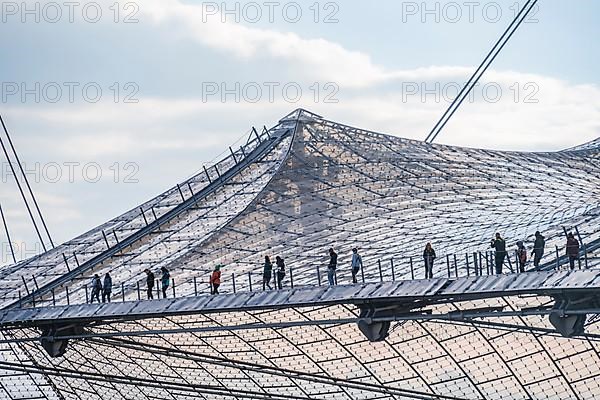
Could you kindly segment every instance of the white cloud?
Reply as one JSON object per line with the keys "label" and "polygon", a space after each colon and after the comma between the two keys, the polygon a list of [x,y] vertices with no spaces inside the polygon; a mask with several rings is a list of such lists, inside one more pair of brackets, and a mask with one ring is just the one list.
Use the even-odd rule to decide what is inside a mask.
{"label": "white cloud", "polygon": [[[282,116],[297,107],[307,108],[328,118],[369,129],[412,138],[423,139],[446,108],[455,91],[443,92],[447,82],[461,82],[462,74],[460,67],[443,66],[436,69],[415,69],[406,73],[418,87],[430,89],[438,87],[438,96],[421,92],[408,95],[404,86],[385,92],[340,89],[337,104],[314,103],[313,97],[307,95],[298,103],[289,103],[280,98],[270,104],[265,97],[258,104],[214,101],[205,103],[200,99],[183,99],[141,98],[139,104],[115,104],[110,102],[88,105],[40,108],[8,108],[7,115],[36,121],[54,131],[61,130],[65,138],[59,142],[52,137],[45,138],[60,152],[71,155],[77,154],[89,157],[136,154],[154,150],[224,149],[252,126],[273,125]],[[438,141],[458,145],[519,150],[556,150],[576,145],[600,136],[600,88],[593,85],[572,85],[567,82],[544,76],[507,71],[490,70],[475,92],[475,101],[466,100],[440,135]],[[488,87],[489,101],[481,98]]]}
{"label": "white cloud", "polygon": [[410,71],[391,71],[374,63],[368,54],[362,52],[349,50],[339,44],[321,38],[313,39],[305,39],[294,33],[263,29],[227,22],[223,23],[220,19],[203,17],[206,12],[207,3],[198,5],[184,4],[177,0],[146,0],[141,10],[147,16],[157,25],[168,26],[171,31],[175,30],[180,35],[191,37],[203,45],[244,58],[271,56],[286,61],[288,68],[293,68],[301,73],[304,78],[335,82],[344,87],[355,88],[365,87],[391,80],[409,80],[418,77],[448,75],[458,72],[467,73],[468,69],[463,67],[453,67],[449,69],[442,69],[434,67],[422,68]]}

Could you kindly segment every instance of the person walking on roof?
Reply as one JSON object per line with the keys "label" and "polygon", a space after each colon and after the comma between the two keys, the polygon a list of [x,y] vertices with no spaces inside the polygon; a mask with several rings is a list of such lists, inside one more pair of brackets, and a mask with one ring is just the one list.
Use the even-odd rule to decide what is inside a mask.
{"label": "person walking on roof", "polygon": [[112,279],[109,273],[110,272],[107,272],[104,277],[103,283],[102,300],[103,303],[107,302],[110,303],[111,301],[110,296],[111,298],[112,286]]}
{"label": "person walking on roof", "polygon": [[567,236],[566,253],[569,258],[570,269],[573,270],[575,267],[575,261],[579,259],[579,252],[580,250],[579,245],[579,241],[574,237],[573,233],[569,233]]}
{"label": "person walking on roof", "polygon": [[285,276],[285,265],[284,260],[281,256],[276,256],[276,268],[277,266],[276,277],[277,281],[276,283],[279,290],[283,289],[282,288],[282,282]]}
{"label": "person walking on roof", "polygon": [[532,252],[533,257],[534,255],[534,267],[539,267],[540,262],[544,254],[545,240],[544,236],[538,231],[536,231],[535,235],[535,239],[534,246]]}
{"label": "person walking on roof", "polygon": [[517,244],[517,257],[519,269],[519,272],[524,273],[525,271],[525,267],[527,260],[527,249],[526,249],[523,241],[518,241]]}
{"label": "person walking on roof", "polygon": [[352,251],[351,269],[352,271],[352,281],[355,285],[357,282],[357,275],[360,270],[363,266],[362,258],[358,252],[357,248],[353,248]]}
{"label": "person walking on roof", "polygon": [[491,247],[495,249],[495,267],[496,271],[495,271],[498,275],[502,274],[502,270],[504,262],[506,255],[506,244],[505,240],[501,237],[500,233],[496,233],[496,238],[491,243]]}
{"label": "person walking on roof", "polygon": [[93,278],[92,279],[92,285],[91,298],[90,303],[94,303],[94,297],[100,304],[100,299],[99,295],[102,290],[102,284],[100,278],[98,274],[94,274]]}
{"label": "person walking on roof", "polygon": [[153,299],[153,290],[155,282],[155,276],[152,271],[148,270],[150,269],[145,269],[146,276],[147,290],[147,296],[148,300]]}
{"label": "person walking on roof", "polygon": [[330,286],[332,286],[336,284],[336,278],[337,260],[338,256],[336,252],[335,252],[333,248],[330,248],[329,251],[330,261],[329,261],[327,277],[328,275],[328,282]]}
{"label": "person walking on roof", "polygon": [[211,295],[217,295],[219,294],[218,289],[221,283],[221,265],[217,265],[212,273],[210,277],[209,283],[211,288]]}
{"label": "person walking on roof", "polygon": [[162,288],[163,298],[167,298],[167,290],[170,284],[170,274],[167,268],[163,266],[161,269],[162,274],[161,277],[161,282]]}
{"label": "person walking on roof", "polygon": [[431,243],[427,243],[425,249],[423,253],[423,255],[425,266],[425,279],[433,279],[433,266],[436,255],[435,251],[432,247]]}
{"label": "person walking on roof", "polygon": [[263,291],[267,289],[266,288],[267,286],[269,290],[272,290],[272,287],[270,285],[270,281],[272,277],[273,264],[271,262],[269,256],[265,256],[264,266],[263,271]]}

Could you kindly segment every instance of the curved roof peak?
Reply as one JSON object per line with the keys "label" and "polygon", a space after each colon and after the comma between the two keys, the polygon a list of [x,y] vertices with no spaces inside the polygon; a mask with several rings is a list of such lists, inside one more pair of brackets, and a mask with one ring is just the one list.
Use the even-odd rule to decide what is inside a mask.
{"label": "curved roof peak", "polygon": [[307,120],[322,119],[323,117],[317,114],[311,112],[307,110],[300,108],[298,108],[290,113],[278,121],[281,122],[279,123],[292,120],[296,121],[297,120]]}

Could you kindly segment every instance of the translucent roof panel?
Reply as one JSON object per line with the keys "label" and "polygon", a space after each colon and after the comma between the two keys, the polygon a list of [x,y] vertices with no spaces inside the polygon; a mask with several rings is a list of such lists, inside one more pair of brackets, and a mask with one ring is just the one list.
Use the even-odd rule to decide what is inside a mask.
{"label": "translucent roof panel", "polygon": [[[600,265],[600,141],[556,153],[507,152],[427,144],[342,125],[303,110],[296,110],[217,164],[134,209],[36,258],[0,268],[0,302],[8,308],[32,290],[38,293],[36,306],[67,302],[83,303],[91,275],[112,272],[115,298],[135,301],[137,285],[144,285],[144,269],[168,268],[177,285],[177,297],[206,293],[209,274],[218,263],[223,265],[222,293],[240,291],[259,288],[265,255],[283,257],[296,285],[316,285],[328,261],[327,251],[331,246],[339,252],[339,282],[349,283],[351,249],[357,246],[363,258],[367,280],[384,279],[423,278],[422,252],[430,241],[438,254],[433,277],[446,276],[449,265],[461,275],[467,273],[467,258],[475,252],[484,264],[494,233],[501,232],[512,254],[519,239],[531,250],[537,229],[546,236],[546,251],[541,263],[548,268],[565,250],[564,229],[577,230],[586,248],[588,268]],[[334,323],[338,319],[355,318],[358,311],[351,306],[333,306],[157,318],[87,327],[99,337],[71,343],[65,357],[51,359],[37,342],[4,343],[0,350],[0,398],[17,399],[244,399],[248,398],[303,399],[591,399],[600,397],[600,362],[597,324],[589,324],[589,337],[566,339],[550,333],[549,321],[540,317],[511,317],[500,321],[454,322],[410,321],[394,325],[386,341],[370,344],[354,324]],[[551,302],[549,298],[515,297],[472,301],[459,306],[519,308],[532,307]],[[40,334],[25,329],[1,333],[4,341]],[[446,312],[458,309],[459,303],[434,306]],[[251,329],[228,329],[242,323],[262,325]],[[153,335],[117,334],[144,331]]]}

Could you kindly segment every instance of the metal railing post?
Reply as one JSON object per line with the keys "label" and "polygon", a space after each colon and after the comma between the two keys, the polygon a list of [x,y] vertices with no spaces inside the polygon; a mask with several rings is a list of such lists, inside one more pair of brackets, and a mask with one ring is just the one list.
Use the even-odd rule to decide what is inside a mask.
{"label": "metal railing post", "polygon": [[449,254],[446,254],[447,268],[447,277],[450,278],[450,258]]}
{"label": "metal railing post", "polygon": [[361,272],[362,282],[364,285],[365,281],[365,276],[364,269],[364,265],[361,264],[361,269],[360,267]]}
{"label": "metal railing post", "polygon": [[560,267],[560,263],[559,258],[560,258],[558,245],[555,246],[556,252],[556,269],[559,269]]}
{"label": "metal railing post", "polygon": [[122,301],[125,302],[125,290],[124,283],[121,283],[122,297]]}
{"label": "metal railing post", "polygon": [[254,291],[252,289],[252,285],[251,272],[248,272],[249,288],[250,292]]}
{"label": "metal railing post", "polygon": [[68,286],[65,287],[66,295],[67,305],[70,305],[69,292]]}
{"label": "metal railing post", "polygon": [[232,273],[232,282],[234,295],[236,292],[236,288],[235,275],[236,274]]}
{"label": "metal railing post", "polygon": [[109,248],[110,250],[110,245],[108,241],[108,239],[104,230],[102,230],[103,237],[106,245],[108,250]]}
{"label": "metal railing post", "polygon": [[184,201],[186,200],[182,190],[179,184],[177,184],[177,188],[179,192],[182,199],[182,202],[186,202]]}
{"label": "metal railing post", "polygon": [[143,209],[142,207],[138,208],[140,209],[141,215],[142,215],[146,226],[148,226],[149,225]]}
{"label": "metal railing post", "polygon": [[176,286],[174,278],[171,279],[172,283],[173,298],[176,298]]}
{"label": "metal railing post", "polygon": [[587,269],[589,268],[588,264],[587,247],[588,246],[584,245],[583,244],[584,256],[585,269]]}
{"label": "metal railing post", "polygon": [[68,272],[71,272],[70,265],[69,267],[68,261],[65,254],[63,253],[62,252],[63,258],[63,259],[67,268]]}
{"label": "metal railing post", "polygon": [[[486,252],[486,266],[487,274],[489,275],[493,275],[492,273],[494,266],[492,265],[492,261],[491,252],[487,258],[488,252]],[[483,256],[480,251],[479,253],[479,257],[480,263],[479,261],[479,266],[483,268]],[[481,275],[483,275],[483,271],[481,271]]]}
{"label": "metal railing post", "polygon": [[457,258],[456,254],[453,254],[454,264],[455,273],[455,277],[458,278],[458,273]]}
{"label": "metal railing post", "polygon": [[[509,266],[509,269],[512,273],[513,271],[512,262],[511,262],[509,253],[507,251],[506,254],[506,258],[508,262]],[[518,269],[518,263],[515,267],[515,269]]]}
{"label": "metal railing post", "polygon": [[194,294],[197,298],[198,294],[197,283],[197,278],[195,277],[193,278],[194,288]]}
{"label": "metal railing post", "polygon": [[291,266],[290,267],[289,269],[290,273],[290,286],[293,290],[294,285],[293,276],[293,270]]}
{"label": "metal railing post", "polygon": [[318,263],[316,267],[317,274],[318,286],[321,286],[321,282],[320,269]]}
{"label": "metal railing post", "polygon": [[477,253],[475,252],[473,252],[473,257],[475,273],[475,276],[480,276],[478,264]]}
{"label": "metal railing post", "polygon": [[411,277],[412,280],[415,280],[414,269],[413,263],[413,259],[411,256],[409,259],[410,263]]}
{"label": "metal railing post", "polygon": [[[479,275],[483,277],[483,257],[480,252],[481,251],[477,252],[477,256],[479,259]],[[488,256],[488,252],[486,250],[485,255],[485,271],[488,276],[490,273],[490,260]]]}
{"label": "metal railing post", "polygon": [[470,277],[470,273],[469,258],[469,254],[467,253],[465,254],[466,258],[466,267],[467,277]]}
{"label": "metal railing post", "polygon": [[380,282],[383,282],[383,275],[381,265],[381,261],[382,260],[378,259],[378,271],[379,269]]}
{"label": "metal railing post", "polygon": [[54,289],[51,290],[52,298],[52,302],[54,307],[56,306],[56,302],[55,293]]}
{"label": "metal railing post", "polygon": [[[587,269],[588,268],[587,261],[587,255],[586,246],[580,234],[579,230],[577,226],[574,227],[575,230],[580,243],[580,246],[583,248],[584,254],[585,268]],[[578,261],[579,269],[581,269],[581,257],[578,257]],[[581,253],[581,251],[578,252]]]}
{"label": "metal railing post", "polygon": [[392,257],[390,260],[390,261],[392,277],[392,281],[395,281],[395,275],[394,262]]}
{"label": "metal railing post", "polygon": [[29,290],[26,282],[24,277],[22,275],[21,277],[23,284],[24,287],[27,293],[27,295],[30,295],[30,291]]}

